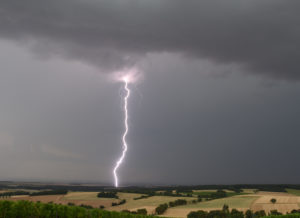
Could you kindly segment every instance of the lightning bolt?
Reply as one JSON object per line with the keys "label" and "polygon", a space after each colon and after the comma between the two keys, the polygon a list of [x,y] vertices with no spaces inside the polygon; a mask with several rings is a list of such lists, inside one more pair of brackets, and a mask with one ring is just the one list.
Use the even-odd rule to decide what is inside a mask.
{"label": "lightning bolt", "polygon": [[126,140],[126,137],[128,133],[128,107],[127,109],[128,103],[128,99],[130,95],[130,90],[128,87],[129,78],[127,77],[123,77],[122,79],[125,85],[124,88],[126,92],[126,94],[124,97],[124,110],[125,116],[124,120],[125,130],[123,134],[122,139],[123,148],[121,157],[117,161],[113,171],[115,183],[115,187],[118,187],[119,183],[118,182],[118,178],[117,171],[120,165],[122,164],[123,160],[124,159],[128,148]]}

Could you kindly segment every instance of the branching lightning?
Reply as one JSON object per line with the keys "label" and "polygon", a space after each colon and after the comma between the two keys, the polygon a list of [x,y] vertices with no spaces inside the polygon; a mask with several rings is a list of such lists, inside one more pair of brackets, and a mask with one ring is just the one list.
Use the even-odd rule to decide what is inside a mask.
{"label": "branching lightning", "polygon": [[123,133],[122,140],[123,148],[121,157],[117,161],[113,171],[115,183],[115,187],[118,187],[119,183],[118,182],[118,178],[117,171],[120,165],[122,164],[123,160],[124,159],[128,148],[126,140],[126,137],[128,133],[128,107],[127,109],[128,103],[128,99],[130,95],[130,89],[128,88],[129,78],[128,76],[124,76],[122,79],[125,85],[124,88],[126,92],[126,94],[124,97],[124,110],[125,116],[124,120],[125,128],[124,135]]}

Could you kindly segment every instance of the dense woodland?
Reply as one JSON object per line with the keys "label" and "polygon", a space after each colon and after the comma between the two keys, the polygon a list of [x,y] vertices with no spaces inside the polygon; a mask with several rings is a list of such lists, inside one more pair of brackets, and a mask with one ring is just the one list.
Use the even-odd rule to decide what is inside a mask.
{"label": "dense woodland", "polygon": [[38,203],[27,201],[0,201],[0,218],[148,218],[151,216],[126,213],[116,212],[107,211],[99,209],[88,209],[84,207],[76,206],[70,206],[47,203],[48,204],[37,202]]}

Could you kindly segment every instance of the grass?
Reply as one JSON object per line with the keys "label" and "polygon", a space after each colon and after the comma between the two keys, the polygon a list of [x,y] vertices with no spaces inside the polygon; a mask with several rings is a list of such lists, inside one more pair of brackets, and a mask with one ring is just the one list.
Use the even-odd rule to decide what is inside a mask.
{"label": "grass", "polygon": [[[65,200],[79,200],[90,201],[100,199],[97,196],[98,192],[70,192],[62,198]],[[115,200],[112,198],[104,198],[110,200]]]}
{"label": "grass", "polygon": [[254,200],[258,199],[260,197],[255,196],[239,195],[240,196],[229,197],[218,199],[202,202],[201,202],[194,204],[190,204],[182,206],[179,207],[182,208],[197,208],[201,209],[208,208],[217,208],[221,209],[225,203],[226,204],[230,207],[228,208],[249,208],[251,204]]}
{"label": "grass", "polygon": [[286,191],[290,194],[291,194],[295,195],[300,196],[300,190],[294,189],[286,189]]}

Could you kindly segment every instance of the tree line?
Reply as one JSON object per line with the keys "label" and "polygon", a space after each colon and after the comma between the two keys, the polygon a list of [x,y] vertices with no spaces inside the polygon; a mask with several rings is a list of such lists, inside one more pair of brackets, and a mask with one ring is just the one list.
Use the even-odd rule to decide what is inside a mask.
{"label": "tree line", "polygon": [[177,199],[177,200],[169,202],[167,205],[167,203],[161,204],[157,207],[156,206],[155,213],[159,215],[160,215],[164,213],[169,207],[173,207],[182,205],[186,205],[187,203],[187,201],[183,199]]}
{"label": "tree line", "polygon": [[139,197],[133,198],[134,200],[138,200],[148,198],[152,196],[148,195],[142,195]]}
{"label": "tree line", "polygon": [[5,198],[5,197],[9,197],[19,195],[26,195],[33,196],[50,195],[67,194],[68,191],[66,190],[50,190],[48,191],[31,192],[25,191],[16,191],[6,192],[0,193],[0,197]]}
{"label": "tree line", "polygon": [[127,213],[136,214],[147,215],[147,210],[144,208],[140,208],[142,209],[137,209],[137,211],[122,210],[122,212]]}
{"label": "tree line", "polygon": [[99,192],[97,195],[98,198],[114,198],[118,199],[120,197],[117,196],[117,192]]}
{"label": "tree line", "polygon": [[[198,199],[199,199],[205,198],[210,200],[214,199],[223,198],[227,197],[227,193],[225,191],[221,190],[217,190],[216,192],[207,193],[203,193],[202,195],[202,193],[198,194]],[[198,200],[200,201],[202,200]]]}
{"label": "tree line", "polygon": [[112,204],[110,205],[115,206],[121,205],[126,203],[126,199],[124,199],[119,202],[117,204],[116,202],[112,202]]}
{"label": "tree line", "polygon": [[84,207],[76,206],[58,205],[60,204],[34,202],[26,201],[6,201],[2,200],[4,201],[0,201],[0,218],[149,218],[154,216],[148,216],[144,215],[134,214],[118,212],[107,211],[99,209],[88,209]]}
{"label": "tree line", "polygon": [[64,195],[68,193],[68,191],[66,190],[48,190],[50,191],[45,191],[33,192],[28,195],[33,196],[49,195]]}
{"label": "tree line", "polygon": [[243,211],[239,211],[233,208],[230,212],[228,205],[224,205],[222,210],[213,210],[208,212],[206,211],[201,210],[197,211],[193,211],[188,214],[187,218],[254,218],[267,217],[267,215],[273,218],[279,218],[283,217],[286,218],[300,218],[300,210],[295,210],[291,211],[290,216],[286,216],[276,210],[271,210],[269,214],[268,214],[263,210],[258,211],[254,212],[252,210],[248,210],[244,213]]}

